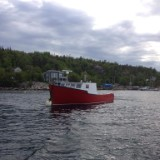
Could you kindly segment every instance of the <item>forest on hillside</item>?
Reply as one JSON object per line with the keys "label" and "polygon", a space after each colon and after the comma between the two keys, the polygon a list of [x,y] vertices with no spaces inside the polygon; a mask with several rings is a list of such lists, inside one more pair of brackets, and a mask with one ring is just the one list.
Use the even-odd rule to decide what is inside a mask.
{"label": "forest on hillside", "polygon": [[73,71],[69,74],[69,79],[73,81],[80,81],[83,77],[86,72],[87,74],[87,79],[95,82],[99,85],[104,83],[108,83],[117,84],[125,86],[129,85],[138,86],[147,86],[151,85],[154,87],[160,86],[160,73],[153,68],[149,68],[141,66],[121,65],[115,62],[115,64],[107,61],[108,60],[98,61],[91,59],[86,59],[82,57],[76,58],[69,56],[63,55],[65,56],[60,56],[53,54],[53,55],[48,52],[40,52],[36,51],[31,53],[26,53],[22,51],[13,50],[10,48],[6,48],[0,47],[0,87],[18,87],[21,83],[26,82],[32,82],[34,81],[43,82],[43,73],[50,69],[57,70],[61,70],[68,69]]}

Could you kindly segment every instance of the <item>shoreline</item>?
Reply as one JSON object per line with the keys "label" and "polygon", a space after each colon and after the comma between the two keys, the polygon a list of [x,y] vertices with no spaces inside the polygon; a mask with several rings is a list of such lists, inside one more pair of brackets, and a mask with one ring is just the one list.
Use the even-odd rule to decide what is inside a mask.
{"label": "shoreline", "polygon": [[24,82],[20,84],[19,87],[0,87],[0,91],[3,90],[10,90],[8,91],[14,90],[12,91],[17,90],[49,90],[48,83],[40,82],[32,82],[30,85],[29,82]]}
{"label": "shoreline", "polygon": [[50,89],[46,88],[48,89],[44,88],[39,89],[25,88],[19,88],[5,87],[0,87],[0,91],[47,91]]}

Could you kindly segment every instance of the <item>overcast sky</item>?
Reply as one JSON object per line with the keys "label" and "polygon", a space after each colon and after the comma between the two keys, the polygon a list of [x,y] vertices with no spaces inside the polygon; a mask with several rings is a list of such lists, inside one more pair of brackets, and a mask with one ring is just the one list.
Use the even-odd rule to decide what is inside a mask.
{"label": "overcast sky", "polygon": [[0,0],[0,45],[5,48],[10,47],[13,49],[29,52],[40,51],[48,51],[53,54],[55,53],[59,55],[69,55],[75,57],[80,57],[89,58],[97,60],[105,60],[111,62],[116,62],[120,64],[127,64],[137,66],[143,66],[155,68],[160,72],[160,0]]}

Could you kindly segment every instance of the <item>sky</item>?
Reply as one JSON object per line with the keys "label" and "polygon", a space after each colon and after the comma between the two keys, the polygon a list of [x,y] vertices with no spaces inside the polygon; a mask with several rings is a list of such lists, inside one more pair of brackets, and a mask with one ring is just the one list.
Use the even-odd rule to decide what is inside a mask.
{"label": "sky", "polygon": [[160,72],[160,0],[0,0],[0,46],[7,48],[11,47],[13,49],[27,52],[41,51],[39,52],[47,51],[53,54],[87,58],[97,60],[104,60],[108,62],[115,62],[119,64],[126,64],[134,66],[141,66],[154,68]]}

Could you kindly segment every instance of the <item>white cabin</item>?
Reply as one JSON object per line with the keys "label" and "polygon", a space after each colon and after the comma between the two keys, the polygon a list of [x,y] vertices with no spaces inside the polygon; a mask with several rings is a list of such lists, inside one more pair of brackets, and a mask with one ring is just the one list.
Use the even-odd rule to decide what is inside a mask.
{"label": "white cabin", "polygon": [[86,91],[91,94],[97,94],[97,87],[96,83],[86,82],[62,82],[58,85],[62,86],[66,86],[65,87],[78,89]]}
{"label": "white cabin", "polygon": [[82,85],[81,89],[84,90],[88,91],[88,93],[95,94],[97,94],[97,87],[96,83],[87,82],[83,82],[85,83],[82,83]]}

